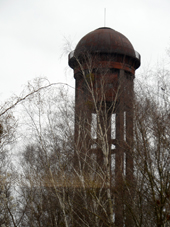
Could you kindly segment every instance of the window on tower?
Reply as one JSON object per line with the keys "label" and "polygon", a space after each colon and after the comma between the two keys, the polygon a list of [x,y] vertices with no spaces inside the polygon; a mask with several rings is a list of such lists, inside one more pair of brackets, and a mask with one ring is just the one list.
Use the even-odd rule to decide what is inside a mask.
{"label": "window on tower", "polygon": [[96,113],[92,113],[91,128],[91,138],[93,139],[97,139],[97,114]]}
{"label": "window on tower", "polygon": [[[91,136],[92,140],[96,140],[97,138],[97,114],[96,113],[92,113],[91,120]],[[91,146],[91,149],[96,149],[97,148],[97,144],[95,143],[94,142]]]}
{"label": "window on tower", "polygon": [[124,110],[124,141],[126,141],[126,112]]}
{"label": "window on tower", "polygon": [[113,113],[111,116],[111,139],[115,139],[116,137],[116,113]]}

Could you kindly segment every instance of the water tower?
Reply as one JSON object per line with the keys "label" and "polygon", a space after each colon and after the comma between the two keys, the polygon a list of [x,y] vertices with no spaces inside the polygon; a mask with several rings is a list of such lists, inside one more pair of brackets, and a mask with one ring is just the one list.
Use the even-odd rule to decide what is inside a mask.
{"label": "water tower", "polygon": [[[69,54],[69,66],[74,70],[75,86],[76,93],[75,96],[75,143],[76,149],[80,151],[78,155],[82,155],[82,161],[86,157],[95,156],[98,164],[107,171],[109,167],[110,179],[110,188],[113,194],[112,195],[115,224],[117,226],[132,226],[131,218],[126,210],[126,204],[124,204],[122,198],[124,195],[124,185],[127,181],[129,185],[133,185],[133,159],[132,155],[133,147],[133,111],[134,83],[135,71],[140,65],[140,55],[136,52],[128,39],[122,34],[110,28],[102,27],[89,33],[82,38],[77,45],[74,51]],[[75,161],[77,155],[75,151]]]}

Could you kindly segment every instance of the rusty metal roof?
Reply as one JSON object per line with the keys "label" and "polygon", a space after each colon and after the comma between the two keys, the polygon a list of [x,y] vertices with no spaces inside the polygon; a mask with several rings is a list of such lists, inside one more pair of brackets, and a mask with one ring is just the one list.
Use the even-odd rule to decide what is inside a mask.
{"label": "rusty metal roof", "polygon": [[87,52],[92,54],[93,53],[114,53],[126,55],[136,58],[135,51],[132,45],[128,39],[122,34],[110,28],[106,27],[102,27],[95,30],[89,33],[82,38],[77,45],[74,53],[77,58],[80,54]]}

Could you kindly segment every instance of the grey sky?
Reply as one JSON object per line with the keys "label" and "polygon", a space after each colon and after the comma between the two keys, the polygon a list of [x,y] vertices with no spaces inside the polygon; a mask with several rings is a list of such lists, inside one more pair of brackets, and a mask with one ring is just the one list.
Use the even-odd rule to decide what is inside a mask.
{"label": "grey sky", "polygon": [[0,89],[0,93],[1,97],[9,95],[12,92],[19,92],[22,88],[21,86],[31,79],[38,76],[45,76],[52,82],[67,82],[74,85],[74,81],[71,70],[65,71],[68,68],[67,63],[67,56],[62,56],[65,38],[75,45],[87,33],[104,25],[104,8],[106,8],[106,26],[114,29],[125,35],[131,42],[134,47],[142,56],[142,68],[149,64],[154,64],[158,60],[164,56],[166,47],[170,46],[170,31],[169,27],[170,21],[170,0],[116,0],[89,0],[83,1],[79,0],[65,0],[61,1],[57,0],[0,0],[0,74],[1,78]]}

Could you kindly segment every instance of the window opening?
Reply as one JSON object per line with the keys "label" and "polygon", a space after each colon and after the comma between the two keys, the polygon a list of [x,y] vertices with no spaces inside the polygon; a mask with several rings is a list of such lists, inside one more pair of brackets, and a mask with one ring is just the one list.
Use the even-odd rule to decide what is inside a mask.
{"label": "window opening", "polygon": [[111,116],[111,139],[115,139],[116,137],[116,115],[114,112]]}
{"label": "window opening", "polygon": [[126,153],[124,151],[124,158],[123,156],[124,161],[123,159],[124,166],[123,164],[123,172],[125,177],[126,173]]}
{"label": "window opening", "polygon": [[115,156],[116,158],[115,154],[111,154],[111,176],[113,186],[115,183]]}
{"label": "window opening", "polygon": [[124,141],[126,141],[126,112],[124,110]]}
{"label": "window opening", "polygon": [[92,113],[91,128],[91,138],[93,139],[97,139],[97,114],[96,113]]}
{"label": "window opening", "polygon": [[111,149],[115,149],[117,147],[113,144],[111,144]]}
{"label": "window opening", "polygon": [[97,144],[92,144],[91,147],[91,149],[97,149]]}

